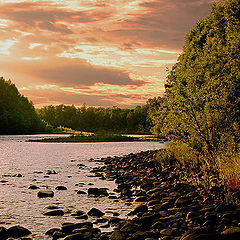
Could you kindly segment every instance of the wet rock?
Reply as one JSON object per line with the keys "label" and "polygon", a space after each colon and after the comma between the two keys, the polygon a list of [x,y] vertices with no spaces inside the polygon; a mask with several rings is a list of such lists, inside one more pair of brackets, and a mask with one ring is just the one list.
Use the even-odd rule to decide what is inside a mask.
{"label": "wet rock", "polygon": [[75,229],[79,229],[85,226],[89,226],[91,227],[94,225],[90,222],[86,222],[82,223],[64,223],[63,222],[61,231],[66,234],[68,234],[73,233],[71,232]]}
{"label": "wet rock", "polygon": [[220,236],[212,232],[211,233],[208,229],[198,228],[200,229],[195,229],[187,231],[180,239],[181,240],[214,240],[212,239],[216,240],[221,239]]}
{"label": "wet rock", "polygon": [[32,232],[27,229],[23,227],[18,225],[19,226],[14,226],[9,228],[7,231],[7,235],[10,237],[18,238],[26,236],[32,234],[30,233]]}
{"label": "wet rock", "polygon": [[106,214],[104,213],[98,209],[94,208],[92,208],[87,214],[90,216],[99,217],[101,217]]}
{"label": "wet rock", "polygon": [[59,207],[54,205],[50,205],[46,207],[46,209],[53,210],[59,209]]}
{"label": "wet rock", "polygon": [[183,197],[179,197],[175,202],[175,206],[177,207],[181,207],[186,206],[190,203],[191,203],[191,200],[189,198]]}
{"label": "wet rock", "polygon": [[130,212],[130,215],[135,215],[139,213],[143,213],[148,212],[148,206],[143,204],[141,204],[137,206],[134,210]]}
{"label": "wet rock", "polygon": [[28,189],[33,189],[31,190],[39,189],[39,187],[35,185],[30,185]]}
{"label": "wet rock", "polygon": [[121,227],[120,231],[125,233],[129,233],[133,234],[135,232],[139,229],[139,225],[136,224],[132,222],[128,221]]}
{"label": "wet rock", "polygon": [[53,235],[55,231],[62,231],[58,228],[51,228],[53,229],[49,229],[45,234],[46,235],[52,236]]}
{"label": "wet rock", "polygon": [[111,240],[126,240],[125,236],[123,235],[124,234],[119,231],[119,230],[115,230],[110,237]]}
{"label": "wet rock", "polygon": [[46,190],[42,190],[44,191],[39,191],[37,195],[39,198],[53,197],[54,196],[54,192],[52,191]]}
{"label": "wet rock", "polygon": [[7,233],[7,229],[4,227],[0,227],[0,239],[4,240],[7,239],[8,235]]}
{"label": "wet rock", "polygon": [[109,196],[109,193],[108,193],[106,188],[89,188],[88,191],[88,195],[94,195],[95,197],[104,196]]}
{"label": "wet rock", "polygon": [[82,195],[87,194],[87,193],[81,190],[79,190],[78,189],[77,194]]}
{"label": "wet rock", "polygon": [[55,231],[52,235],[52,239],[55,240],[62,238],[64,238],[66,236],[63,232],[59,231]]}
{"label": "wet rock", "polygon": [[59,210],[55,210],[49,211],[43,214],[46,216],[63,216],[64,214],[63,210],[57,209]]}
{"label": "wet rock", "polygon": [[49,175],[53,174],[57,174],[58,173],[54,170],[47,170],[46,174]]}
{"label": "wet rock", "polygon": [[136,198],[135,202],[146,202],[148,198],[149,197],[143,196]]}
{"label": "wet rock", "polygon": [[82,233],[74,233],[76,234],[71,234],[63,238],[63,240],[79,240],[84,239],[84,237]]}
{"label": "wet rock", "polygon": [[58,186],[54,189],[59,190],[67,190],[67,187],[63,186]]}

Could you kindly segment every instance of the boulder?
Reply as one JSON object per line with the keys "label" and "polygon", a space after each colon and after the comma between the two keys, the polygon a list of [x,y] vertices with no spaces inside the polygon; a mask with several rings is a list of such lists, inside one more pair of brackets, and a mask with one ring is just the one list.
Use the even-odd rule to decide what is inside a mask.
{"label": "boulder", "polygon": [[98,209],[94,208],[92,208],[87,214],[90,216],[99,217],[101,217],[106,214],[104,213]]}
{"label": "boulder", "polygon": [[26,236],[32,234],[30,233],[32,232],[27,229],[23,227],[18,225],[19,226],[15,226],[11,227],[7,230],[7,234],[9,237],[18,238]]}
{"label": "boulder", "polygon": [[57,209],[59,210],[52,210],[45,213],[43,214],[46,216],[63,216],[64,214],[63,210]]}
{"label": "boulder", "polygon": [[52,191],[46,190],[42,190],[44,191],[39,191],[37,195],[39,198],[53,197],[54,196],[54,192]]}

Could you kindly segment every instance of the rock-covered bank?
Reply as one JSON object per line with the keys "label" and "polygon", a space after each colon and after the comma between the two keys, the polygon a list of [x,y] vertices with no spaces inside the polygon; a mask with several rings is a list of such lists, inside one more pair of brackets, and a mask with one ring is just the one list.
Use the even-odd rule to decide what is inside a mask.
{"label": "rock-covered bank", "polygon": [[[79,219],[79,223],[65,223],[59,228],[50,229],[46,233],[49,239],[82,240],[153,240],[161,239],[166,240],[170,239],[193,240],[201,240],[214,239],[218,240],[231,239],[240,239],[240,209],[237,205],[227,204],[223,201],[224,195],[219,187],[208,192],[203,188],[194,186],[180,181],[182,175],[186,169],[181,169],[173,164],[165,165],[163,169],[159,162],[155,161],[153,157],[156,151],[148,151],[135,154],[131,154],[123,157],[105,158],[100,160],[104,163],[101,167],[93,168],[92,172],[97,176],[111,180],[115,180],[118,188],[114,190],[120,195],[117,196],[109,194],[106,188],[89,188],[87,194],[98,198],[107,197],[111,198],[117,202],[120,198],[128,203],[135,202],[135,206],[125,219],[120,218],[118,213],[114,213],[109,217],[103,212],[93,207],[87,212],[79,210],[75,214],[75,218]],[[32,239],[31,232],[18,226],[17,227],[8,229],[4,228],[0,228],[0,239],[14,238],[27,239]],[[64,212],[54,209],[49,209],[49,216],[61,216]],[[110,227],[114,229],[109,232],[104,231]],[[96,223],[101,223],[101,227],[97,227]]]}

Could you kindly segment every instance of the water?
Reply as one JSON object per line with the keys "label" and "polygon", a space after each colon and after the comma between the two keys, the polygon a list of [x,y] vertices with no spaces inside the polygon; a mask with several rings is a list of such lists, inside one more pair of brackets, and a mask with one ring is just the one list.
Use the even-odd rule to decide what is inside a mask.
{"label": "water", "polygon": [[[140,142],[86,143],[48,143],[26,142],[29,139],[37,139],[51,136],[45,135],[28,135],[23,136],[0,136],[0,226],[9,227],[13,225],[21,225],[32,231],[34,235],[34,239],[47,239],[44,233],[52,227],[60,227],[62,222],[79,222],[79,220],[75,220],[71,213],[80,210],[89,211],[93,206],[107,213],[106,215],[112,216],[110,212],[119,212],[121,217],[126,217],[126,214],[134,207],[123,201],[116,202],[106,197],[102,198],[93,198],[86,195],[78,195],[75,191],[80,190],[86,191],[90,187],[107,187],[110,193],[114,193],[116,186],[113,181],[100,180],[100,179],[92,176],[91,169],[102,164],[102,163],[91,160],[109,156],[120,156],[147,150],[152,150],[164,148],[166,144],[155,142]],[[56,205],[66,213],[61,217],[51,217],[43,215],[48,205]],[[30,185],[36,185],[42,190],[53,190],[55,194],[53,198],[47,198],[41,199],[36,196],[39,190],[32,190],[28,189]],[[61,185],[68,187],[66,191],[56,191],[55,187]],[[57,174],[46,175],[48,170],[55,170]],[[81,163],[85,165],[81,170],[77,165]],[[17,177],[19,173],[23,177]],[[81,184],[76,186],[79,182]]]}

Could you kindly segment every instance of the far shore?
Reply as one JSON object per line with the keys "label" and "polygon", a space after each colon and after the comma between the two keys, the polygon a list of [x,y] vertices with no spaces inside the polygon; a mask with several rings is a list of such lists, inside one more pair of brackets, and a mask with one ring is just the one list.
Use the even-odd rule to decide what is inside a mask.
{"label": "far shore", "polygon": [[138,141],[155,141],[160,142],[158,141],[164,142],[167,140],[165,139],[158,138],[153,135],[136,135],[138,134],[131,135],[109,134],[100,135],[96,134],[98,135],[87,135],[89,136],[83,135],[73,135],[65,137],[53,138],[40,139],[28,140],[30,142],[40,142],[59,143],[70,143],[89,142],[119,142]]}

